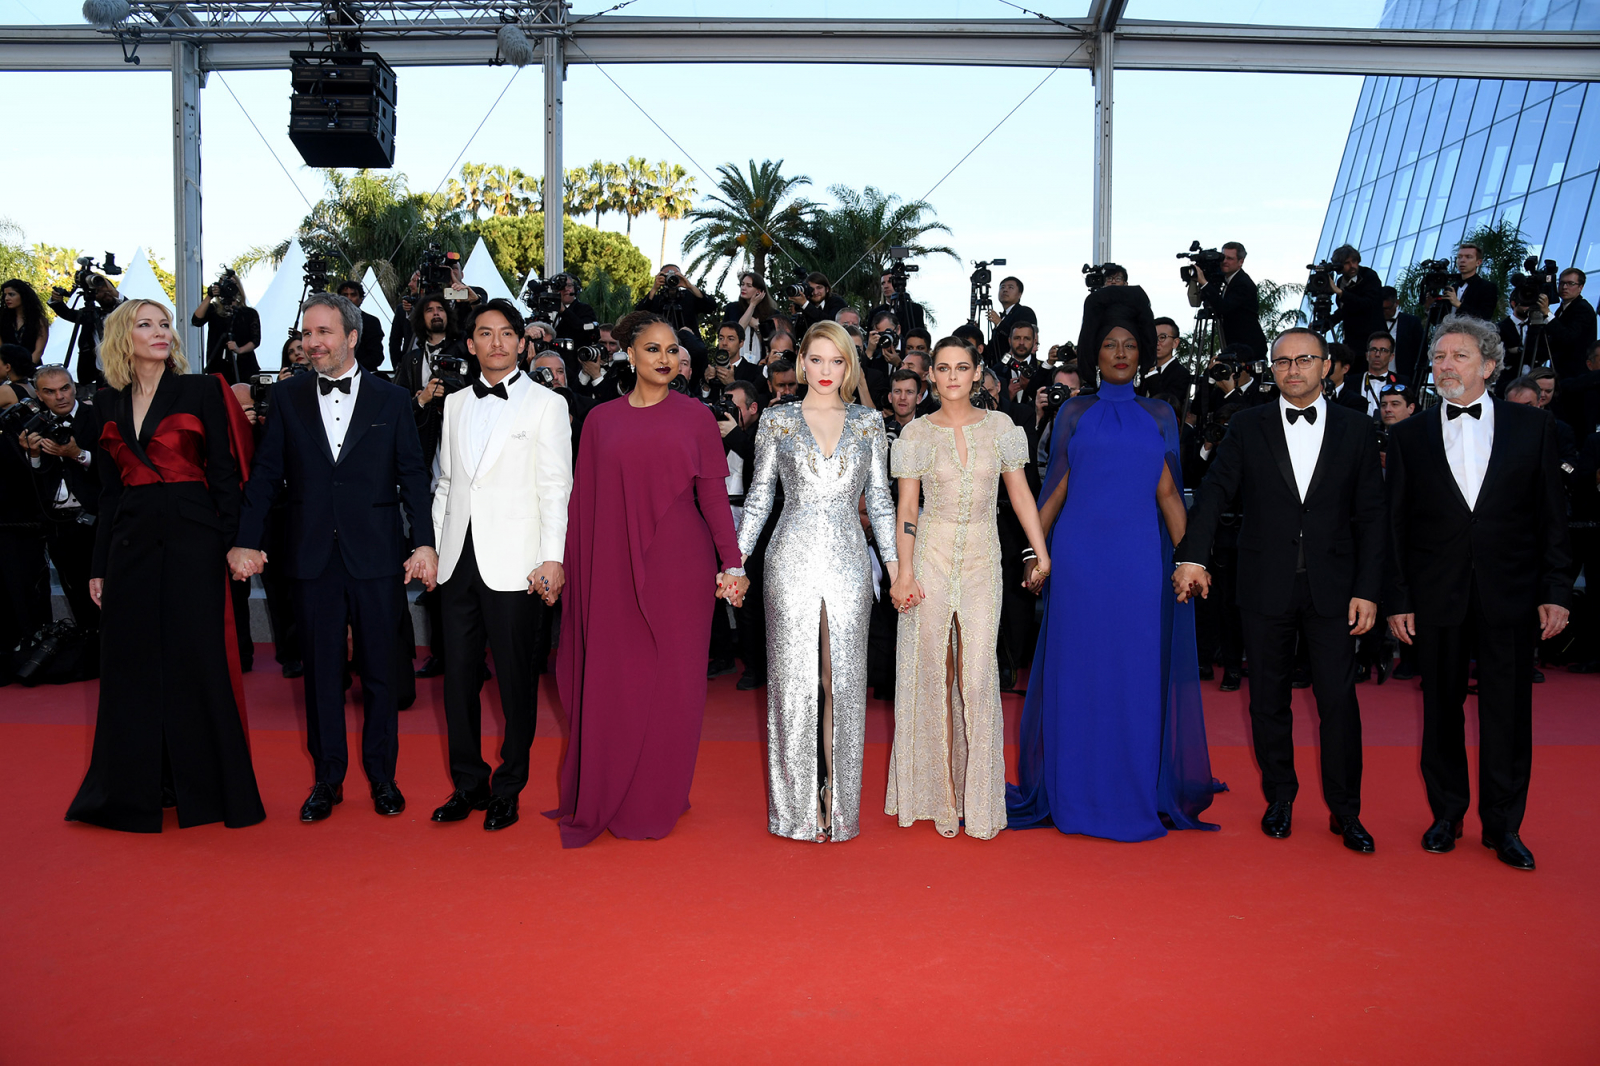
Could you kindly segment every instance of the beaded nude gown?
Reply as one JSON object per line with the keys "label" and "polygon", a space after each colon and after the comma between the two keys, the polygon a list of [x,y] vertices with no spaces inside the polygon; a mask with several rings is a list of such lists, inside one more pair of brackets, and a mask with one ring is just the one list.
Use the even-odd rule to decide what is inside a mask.
{"label": "beaded nude gown", "polygon": [[867,682],[867,641],[874,580],[857,504],[865,493],[867,514],[885,562],[894,561],[894,510],[887,479],[887,443],[881,416],[864,406],[848,404],[844,428],[832,456],[825,456],[796,402],[772,407],[761,415],[755,443],[754,475],[746,494],[739,538],[742,553],[752,552],[772,509],[777,483],[784,487],[784,507],[765,554],[768,673],[769,830],[776,835],[810,841],[818,836],[818,797],[823,767],[819,758],[820,636],[824,607],[830,640],[834,723],[831,840],[844,841],[858,834]]}
{"label": "beaded nude gown", "polygon": [[[885,808],[903,827],[930,818],[943,836],[955,837],[964,818],[967,835],[987,840],[1006,827],[1004,736],[996,646],[1002,580],[996,509],[1001,474],[1027,466],[1029,449],[1025,432],[1002,414],[991,412],[980,422],[958,430],[936,426],[923,417],[904,427],[892,450],[891,473],[894,478],[921,478],[922,502],[912,568],[927,598],[902,617],[898,627],[895,725]],[[963,466],[956,447],[956,432],[964,433],[968,460]],[[955,683],[946,682],[952,662]]]}

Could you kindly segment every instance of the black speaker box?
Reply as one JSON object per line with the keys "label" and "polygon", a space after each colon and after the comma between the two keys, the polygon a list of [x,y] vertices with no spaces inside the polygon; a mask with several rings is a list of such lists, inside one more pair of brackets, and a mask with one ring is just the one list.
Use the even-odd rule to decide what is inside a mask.
{"label": "black speaker box", "polygon": [[289,136],[308,165],[323,167],[361,167],[387,169],[394,165],[396,80],[392,69],[374,52],[291,52],[291,83],[296,93],[291,98]]}

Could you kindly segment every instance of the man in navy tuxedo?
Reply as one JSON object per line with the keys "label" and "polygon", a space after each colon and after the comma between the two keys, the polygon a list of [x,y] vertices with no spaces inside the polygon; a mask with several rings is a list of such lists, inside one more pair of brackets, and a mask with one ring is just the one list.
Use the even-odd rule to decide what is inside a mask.
{"label": "man in navy tuxedo", "polygon": [[365,710],[362,759],[377,813],[395,815],[404,810],[404,799],[394,781],[398,747],[395,670],[411,666],[395,657],[404,582],[416,578],[432,589],[437,569],[430,509],[429,479],[407,392],[362,369],[355,360],[362,328],[362,313],[345,297],[317,292],[302,307],[303,348],[317,374],[292,376],[273,386],[267,429],[255,453],[230,566],[239,581],[259,572],[268,560],[261,548],[269,509],[280,490],[287,493],[288,514],[280,565],[296,583],[296,608],[304,649],[308,744],[317,777],[300,815],[306,823],[325,819],[340,801],[347,762],[343,686],[347,625],[353,632]]}

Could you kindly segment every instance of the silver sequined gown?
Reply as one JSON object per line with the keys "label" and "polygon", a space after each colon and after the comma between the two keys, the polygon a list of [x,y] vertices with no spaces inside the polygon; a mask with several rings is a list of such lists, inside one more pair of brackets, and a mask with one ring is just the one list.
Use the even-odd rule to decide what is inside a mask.
{"label": "silver sequined gown", "polygon": [[825,457],[796,402],[771,408],[762,414],[756,436],[754,476],[747,489],[739,539],[742,552],[751,552],[772,509],[777,483],[783,485],[785,505],[765,555],[768,658],[769,828],[774,835],[812,841],[818,833],[819,751],[819,662],[822,607],[826,604],[832,660],[834,718],[832,840],[844,841],[858,834],[865,717],[868,630],[874,580],[857,504],[865,492],[867,512],[883,561],[895,560],[894,509],[889,492],[886,439],[881,417],[865,406],[847,405],[845,426],[833,456]]}

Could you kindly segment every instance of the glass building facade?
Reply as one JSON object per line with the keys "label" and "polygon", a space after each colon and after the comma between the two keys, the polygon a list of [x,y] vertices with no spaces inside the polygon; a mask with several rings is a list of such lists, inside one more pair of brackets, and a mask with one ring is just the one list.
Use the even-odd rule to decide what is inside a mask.
{"label": "glass building facade", "polygon": [[[1587,271],[1586,295],[1593,303],[1600,294],[1600,199],[1595,181],[1600,160],[1600,82],[1509,81],[1368,76],[1361,91],[1318,245],[1318,260],[1346,242],[1360,250],[1363,262],[1392,285],[1407,266],[1424,259],[1453,256],[1455,244],[1467,231],[1502,218],[1517,224],[1533,255]],[[1388,0],[1381,25],[1396,28],[1543,30],[1600,30],[1600,0]]]}

